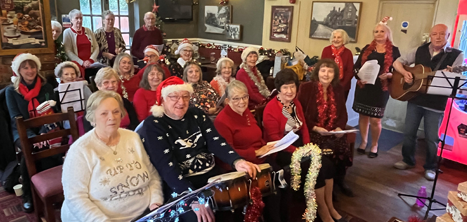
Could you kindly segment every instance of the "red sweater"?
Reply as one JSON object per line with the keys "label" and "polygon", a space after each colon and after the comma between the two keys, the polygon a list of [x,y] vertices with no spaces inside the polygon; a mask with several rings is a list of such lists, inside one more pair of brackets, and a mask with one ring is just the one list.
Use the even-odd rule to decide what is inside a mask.
{"label": "red sweater", "polygon": [[[259,104],[265,100],[266,98],[260,93],[258,88],[255,84],[251,79],[246,71],[242,68],[237,72],[236,77],[236,79],[244,83],[246,86],[248,90],[249,98],[249,103],[248,108],[251,109],[255,109],[255,106]],[[259,83],[261,80],[262,76],[257,74],[256,67],[253,71],[258,79]]]}
{"label": "red sweater", "polygon": [[[349,49],[345,48],[344,49],[344,50],[341,55],[341,56],[343,63],[343,68],[344,72],[343,77],[340,81],[340,85],[343,87],[344,91],[349,91],[351,87],[351,80],[354,75],[353,70],[353,65],[354,67],[353,61],[353,57],[352,53]],[[331,46],[328,46],[324,48],[322,52],[321,59],[325,59],[326,58],[334,60],[336,58],[335,57],[332,53],[332,51]]]}
{"label": "red sweater", "polygon": [[142,28],[138,29],[135,33],[133,37],[133,40],[130,51],[132,55],[139,59],[143,59],[144,57],[144,50],[146,46],[151,45],[159,45],[163,44],[163,37],[161,32],[158,28],[154,27],[154,29],[150,31],[151,30],[147,30],[144,26]]}
{"label": "red sweater", "polygon": [[228,104],[217,116],[214,122],[215,127],[221,136],[224,137],[227,142],[240,156],[246,160],[256,164],[260,164],[264,162],[264,160],[257,157],[255,153],[255,150],[259,149],[266,144],[262,137],[262,133],[253,115],[247,108],[242,115],[240,115],[231,109]]}
{"label": "red sweater", "polygon": [[133,105],[135,109],[138,119],[140,122],[147,118],[151,113],[150,112],[151,107],[155,104],[156,96],[156,91],[147,90],[143,88],[139,88],[134,95],[133,101]]}
{"label": "red sweater", "polygon": [[[148,64],[142,68],[138,71],[136,75],[140,78],[142,79],[144,72],[146,69],[150,64]],[[165,77],[164,79],[170,78],[171,74],[169,70],[166,66],[160,66],[163,68]]]}
{"label": "red sweater", "polygon": [[[277,99],[272,99],[266,106],[263,113],[263,119],[264,137],[267,142],[280,140],[284,137],[285,127],[287,122],[287,118],[282,114],[282,110],[283,106]],[[303,123],[301,129],[297,133],[302,139],[304,144],[310,143],[310,140],[308,128],[305,119],[302,106],[296,97],[293,101],[296,107],[296,113],[298,117]],[[294,152],[296,148],[292,144],[284,151],[290,152]]]}
{"label": "red sweater", "polygon": [[[318,89],[318,82],[316,81],[301,83],[298,95],[298,99],[303,106],[303,111],[306,121],[308,129],[312,130],[315,125],[319,122],[318,119],[317,99]],[[333,87],[337,111],[336,115],[337,115],[336,121],[333,127],[334,129],[338,127],[344,130],[346,125],[348,116],[347,115],[345,103],[345,94],[342,87],[338,85]]]}
{"label": "red sweater", "polygon": [[[127,99],[131,102],[133,102],[133,98],[135,93],[139,88],[140,80],[141,82],[141,77],[137,75],[134,75],[134,76],[129,79],[131,80],[124,80],[123,86],[126,88],[126,91],[128,95],[128,97]],[[121,82],[120,82],[118,87],[117,92],[118,93],[123,97],[123,91],[121,86]]]}

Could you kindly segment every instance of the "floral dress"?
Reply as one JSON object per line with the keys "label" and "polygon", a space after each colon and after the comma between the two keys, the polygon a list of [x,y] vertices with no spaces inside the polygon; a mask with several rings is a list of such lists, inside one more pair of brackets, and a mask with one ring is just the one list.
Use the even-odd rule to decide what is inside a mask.
{"label": "floral dress", "polygon": [[194,92],[190,100],[190,104],[201,109],[206,113],[208,113],[209,109],[212,108],[216,107],[216,103],[217,103],[220,97],[217,93],[211,86],[210,84],[205,81],[201,81],[203,82],[201,83],[192,84]]}

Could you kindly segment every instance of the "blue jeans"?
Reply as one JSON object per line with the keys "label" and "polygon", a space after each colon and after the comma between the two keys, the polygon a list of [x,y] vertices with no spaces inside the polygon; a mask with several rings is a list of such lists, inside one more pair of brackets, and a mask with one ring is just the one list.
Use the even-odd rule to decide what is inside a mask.
{"label": "blue jeans", "polygon": [[440,121],[442,120],[443,114],[429,110],[415,104],[409,102],[407,105],[407,110],[405,123],[404,138],[402,149],[403,161],[407,164],[411,166],[415,166],[415,157],[417,134],[418,128],[420,124],[422,117],[424,117],[424,126],[425,138],[427,145],[426,158],[426,162],[424,166],[425,170],[435,170],[437,163],[437,152],[439,140],[438,132]]}

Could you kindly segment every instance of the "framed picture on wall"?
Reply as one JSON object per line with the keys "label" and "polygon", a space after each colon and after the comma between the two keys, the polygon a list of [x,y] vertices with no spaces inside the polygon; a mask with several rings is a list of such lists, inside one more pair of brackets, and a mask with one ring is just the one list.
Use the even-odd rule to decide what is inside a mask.
{"label": "framed picture on wall", "polygon": [[50,23],[51,17],[49,0],[0,0],[2,2],[0,20],[0,33],[1,37],[0,44],[0,55],[15,55],[20,53],[27,52],[34,54],[54,53],[54,47]]}
{"label": "framed picture on wall", "polygon": [[324,39],[328,40],[331,36],[332,31],[336,29],[342,29],[346,31],[350,38],[350,42],[357,42],[358,32],[361,10],[362,2],[320,2],[314,1],[312,5],[312,19],[310,27],[309,37],[317,39]]}
{"label": "framed picture on wall", "polygon": [[291,34],[293,15],[293,6],[272,6],[271,17],[270,33],[270,37],[269,39],[273,41],[277,41],[290,42],[291,40]]}
{"label": "framed picture on wall", "polygon": [[207,33],[224,34],[225,30],[226,24],[230,24],[232,20],[232,7],[230,6],[205,6],[205,17],[204,21],[205,27],[205,32]]}
{"label": "framed picture on wall", "polygon": [[240,24],[226,24],[225,31],[226,29],[226,35],[227,39],[232,40],[241,40],[242,32],[242,28]]}

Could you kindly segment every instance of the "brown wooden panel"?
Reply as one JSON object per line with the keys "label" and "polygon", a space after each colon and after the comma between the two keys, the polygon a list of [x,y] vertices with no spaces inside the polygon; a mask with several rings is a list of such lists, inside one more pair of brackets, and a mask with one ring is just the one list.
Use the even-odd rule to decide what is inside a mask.
{"label": "brown wooden panel", "polygon": [[55,55],[53,54],[43,54],[41,55],[37,55],[39,58],[42,64],[43,63],[50,63],[55,62]]}
{"label": "brown wooden panel", "polygon": [[55,68],[55,63],[42,63],[41,71],[52,70],[56,69]]}

